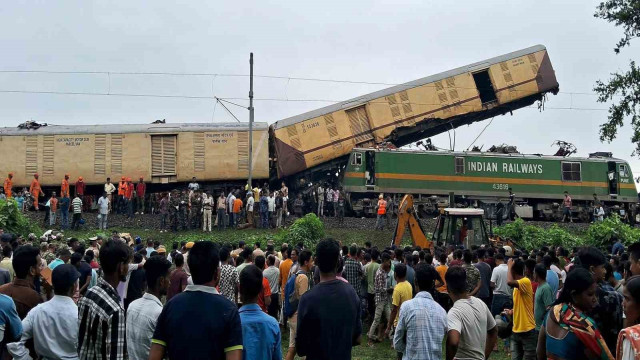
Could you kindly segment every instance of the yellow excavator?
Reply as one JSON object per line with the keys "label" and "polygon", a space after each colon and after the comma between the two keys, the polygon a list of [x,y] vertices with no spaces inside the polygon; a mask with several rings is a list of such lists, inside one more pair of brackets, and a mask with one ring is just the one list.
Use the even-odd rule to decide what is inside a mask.
{"label": "yellow excavator", "polygon": [[409,232],[414,245],[419,246],[424,249],[432,247],[432,242],[427,239],[424,231],[415,213],[415,210],[413,206],[413,196],[408,194],[402,199],[398,207],[396,228],[394,233],[393,242],[396,246],[399,246],[402,240],[404,233],[408,227]]}
{"label": "yellow excavator", "polygon": [[435,243],[439,246],[446,245],[464,246],[466,248],[470,248],[474,245],[492,244],[496,246],[508,245],[515,246],[512,242],[504,242],[500,239],[490,239],[487,232],[484,219],[484,210],[472,208],[447,208],[441,209],[437,221],[432,240],[428,240],[418,218],[415,213],[413,199],[412,195],[407,194],[403,198],[398,207],[398,220],[394,234],[393,242],[396,246],[400,245],[404,234],[408,227],[413,244],[422,248],[433,248]]}

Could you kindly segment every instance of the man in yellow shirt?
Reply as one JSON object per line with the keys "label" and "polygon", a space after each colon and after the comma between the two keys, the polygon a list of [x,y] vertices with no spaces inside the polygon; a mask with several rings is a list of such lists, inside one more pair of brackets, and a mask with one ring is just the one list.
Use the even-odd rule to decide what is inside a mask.
{"label": "man in yellow shirt", "polygon": [[406,279],[407,267],[403,264],[395,264],[394,277],[397,283],[393,290],[392,298],[390,319],[385,332],[385,336],[388,336],[392,334],[391,329],[397,326],[400,307],[402,303],[413,298],[413,289],[410,283]]}
{"label": "man in yellow shirt", "polygon": [[534,306],[534,295],[530,279],[524,276],[525,264],[521,259],[514,260],[510,258],[508,262],[507,283],[509,287],[513,288],[513,332],[511,338],[511,345],[512,359],[521,359],[532,360],[536,359],[537,335],[535,329]]}

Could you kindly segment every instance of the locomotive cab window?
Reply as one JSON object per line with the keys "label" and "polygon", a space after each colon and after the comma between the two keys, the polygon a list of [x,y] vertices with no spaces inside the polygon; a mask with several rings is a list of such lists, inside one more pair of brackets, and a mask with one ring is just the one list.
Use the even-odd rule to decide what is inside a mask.
{"label": "locomotive cab window", "polygon": [[562,181],[581,181],[581,163],[577,162],[562,162]]}
{"label": "locomotive cab window", "polygon": [[456,157],[455,160],[455,173],[458,174],[464,174],[465,172],[465,159],[461,157]]}
{"label": "locomotive cab window", "polygon": [[619,167],[619,176],[622,177],[628,177],[628,173],[627,166],[623,164],[622,163]]}
{"label": "locomotive cab window", "polygon": [[353,155],[351,162],[351,165],[360,166],[362,165],[362,153],[354,153],[354,157]]}

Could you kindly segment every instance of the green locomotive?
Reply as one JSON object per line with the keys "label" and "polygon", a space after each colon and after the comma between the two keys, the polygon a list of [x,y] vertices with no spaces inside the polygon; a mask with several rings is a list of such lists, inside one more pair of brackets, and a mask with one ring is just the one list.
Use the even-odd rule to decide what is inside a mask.
{"label": "green locomotive", "polygon": [[561,205],[565,190],[573,199],[572,216],[582,221],[588,221],[591,217],[594,202],[601,202],[606,210],[627,214],[635,209],[638,196],[631,171],[627,162],[612,157],[610,153],[595,153],[586,158],[537,155],[525,155],[518,153],[505,153],[368,149],[357,148],[352,151],[341,180],[352,209],[358,215],[372,214],[378,194],[383,193],[392,197],[409,193],[414,195],[420,210],[428,213],[437,211],[439,207],[449,206],[448,200],[453,192],[456,205],[484,207],[490,217],[494,216],[496,203],[509,201],[509,188],[514,192],[515,213],[524,218],[555,220],[562,218]]}

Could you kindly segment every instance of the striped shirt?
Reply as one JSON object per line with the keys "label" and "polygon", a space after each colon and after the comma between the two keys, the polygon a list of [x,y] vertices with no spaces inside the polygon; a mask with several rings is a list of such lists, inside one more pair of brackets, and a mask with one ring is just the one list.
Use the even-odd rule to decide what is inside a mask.
{"label": "striped shirt", "polygon": [[72,202],[73,212],[74,213],[81,213],[82,211],[82,200],[79,198],[81,197],[75,197]]}
{"label": "striped shirt", "polygon": [[120,299],[115,289],[102,278],[99,278],[97,285],[88,290],[85,297],[81,298],[78,304],[79,318],[78,353],[81,360],[89,359],[96,360],[119,360],[127,358],[125,309],[120,305]]}
{"label": "striped shirt", "polygon": [[393,342],[395,350],[403,353],[403,359],[428,360],[442,359],[442,342],[447,331],[447,314],[443,308],[437,303],[436,303],[430,293],[421,290],[414,299],[405,301],[400,308],[399,318],[394,337]]}

